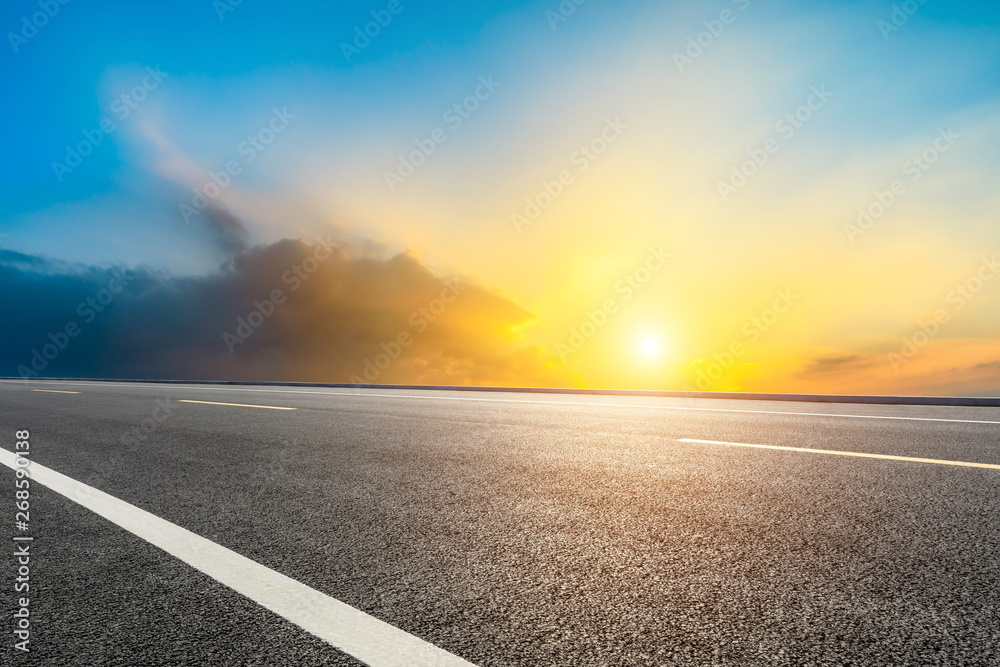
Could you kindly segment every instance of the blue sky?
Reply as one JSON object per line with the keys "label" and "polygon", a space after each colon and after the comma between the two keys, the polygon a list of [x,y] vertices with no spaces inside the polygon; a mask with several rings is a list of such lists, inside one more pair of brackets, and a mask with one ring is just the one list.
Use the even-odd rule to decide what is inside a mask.
{"label": "blue sky", "polygon": [[[114,175],[126,162],[116,150],[101,150],[88,160],[86,168],[63,184],[51,179],[53,156],[59,156],[65,145],[101,118],[109,73],[124,69],[158,65],[176,79],[201,79],[205,86],[222,85],[268,71],[313,69],[374,74],[362,94],[376,107],[416,93],[433,82],[418,77],[437,66],[483,70],[518,62],[521,49],[537,53],[543,39],[560,52],[583,55],[615,46],[615,40],[641,29],[633,25],[652,2],[584,3],[571,18],[574,38],[549,32],[544,13],[558,9],[558,2],[422,3],[402,0],[403,12],[349,64],[339,46],[353,37],[353,28],[372,19],[368,12],[384,10],[386,3],[373,2],[338,5],[323,2],[241,3],[219,17],[217,7],[205,0],[182,0],[174,3],[89,1],[67,3],[27,44],[4,50],[2,67],[8,91],[16,91],[16,103],[3,106],[4,127],[17,128],[9,137],[0,171],[6,184],[0,211],[4,218],[115,189]],[[948,56],[912,108],[886,110],[893,126],[924,113],[992,98],[1000,85],[1000,61],[996,56],[1000,9],[992,2],[926,2],[914,18],[884,45],[869,42],[877,20],[890,17],[894,2],[811,2],[806,9],[793,3],[754,2],[752,21],[776,26],[799,17],[850,12],[868,27],[854,34],[859,46],[856,59],[838,60],[832,76],[879,68],[878,59],[911,59],[914,68],[937,56],[926,40],[928,33],[963,31],[978,35],[974,70]],[[726,2],[692,4],[674,16],[670,31],[679,34],[700,29],[700,21],[731,4]],[[0,18],[6,32],[19,32],[21,20],[39,10],[36,2],[5,2]],[[419,78],[399,77],[399,61]],[[949,60],[967,69],[948,71]],[[881,77],[873,84],[882,87],[893,83]],[[990,45],[989,58],[982,58],[983,45]],[[483,53],[494,45],[501,53]]]}
{"label": "blue sky", "polygon": [[[223,82],[263,70],[315,66],[334,69],[350,68],[338,45],[352,34],[352,27],[371,19],[367,12],[385,5],[333,6],[328,3],[243,3],[224,13],[221,21],[211,2],[190,0],[165,4],[152,2],[120,3],[107,1],[79,2],[70,2],[16,54],[8,47],[4,53],[3,68],[8,90],[17,91],[18,103],[3,108],[5,126],[17,128],[7,149],[9,157],[0,167],[5,181],[16,186],[5,192],[4,215],[22,212],[112,188],[111,174],[123,161],[112,151],[102,151],[89,161],[94,165],[69,183],[57,188],[49,177],[52,158],[83,129],[91,126],[102,116],[101,85],[111,70],[158,65],[175,77],[203,77],[209,81]],[[405,10],[380,38],[355,59],[355,63],[374,62],[425,48],[450,50],[463,47],[508,4],[486,2],[457,7],[413,6],[407,1]],[[19,32],[22,17],[39,11],[34,2],[6,2],[0,20],[7,31]]]}
{"label": "blue sky", "polygon": [[[16,54],[5,48],[2,65],[8,91],[17,91],[17,102],[2,109],[5,126],[13,129],[0,170],[7,185],[0,212],[4,217],[114,188],[112,175],[124,160],[108,149],[92,157],[86,170],[58,188],[48,176],[52,159],[74,137],[102,116],[101,86],[111,70],[156,64],[175,77],[201,77],[208,83],[222,83],[268,70],[301,67],[348,72],[402,58],[416,72],[426,61],[474,66],[483,58],[482,43],[493,24],[509,30],[533,19],[544,29],[544,12],[559,7],[557,2],[401,3],[405,10],[349,65],[338,46],[352,36],[353,28],[370,20],[369,11],[383,9],[386,3],[370,2],[335,6],[325,2],[241,3],[220,20],[211,1],[183,0],[174,3],[89,1],[73,0]],[[930,31],[971,29],[992,42],[993,58],[979,61],[980,72],[954,71],[930,81],[926,97],[918,102],[929,108],[966,103],[994,95],[1000,82],[995,29],[1000,17],[996,2],[927,2],[883,51],[860,47],[857,62],[839,61],[838,68],[877,66],[871,59],[911,52],[917,64],[927,42],[916,48]],[[559,44],[579,53],[608,47],[609,25],[627,23],[643,11],[645,2],[602,3],[589,0],[572,18],[577,39]],[[893,2],[810,3],[806,9],[791,3],[755,3],[753,21],[776,23],[820,11],[854,11],[875,31],[875,20],[890,15]],[[516,60],[519,49],[536,50],[539,38],[552,38],[548,31],[524,30],[503,35],[508,47],[502,56]],[[22,17],[38,11],[37,2],[5,2],[0,18],[6,32],[18,31]],[[725,9],[727,2],[701,3],[705,10],[678,14],[681,32],[695,29],[712,4]],[[392,100],[392,94],[376,90],[372,93]],[[857,33],[859,43],[868,36]]]}

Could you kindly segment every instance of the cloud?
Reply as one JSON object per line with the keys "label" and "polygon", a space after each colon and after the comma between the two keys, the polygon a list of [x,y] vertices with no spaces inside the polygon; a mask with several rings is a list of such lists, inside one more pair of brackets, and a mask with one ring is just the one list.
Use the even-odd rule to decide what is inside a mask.
{"label": "cloud", "polygon": [[238,255],[245,252],[248,247],[248,232],[244,224],[227,210],[216,206],[211,206],[205,210],[207,222],[207,227],[213,239],[226,255]]}
{"label": "cloud", "polygon": [[348,382],[352,378],[386,383],[575,385],[541,348],[525,345],[519,331],[535,317],[514,301],[468,279],[438,276],[409,253],[391,255],[380,245],[329,239],[318,243],[287,239],[247,248],[243,223],[225,211],[214,211],[211,222],[230,258],[211,274],[197,277],[177,276],[148,267],[73,266],[8,251],[0,251],[0,276],[6,288],[0,296],[1,311],[18,326],[5,327],[0,337],[0,375],[24,375],[119,378],[309,381]]}
{"label": "cloud", "polygon": [[801,370],[795,374],[796,378],[806,379],[818,376],[832,375],[855,370],[871,365],[871,359],[866,359],[857,354],[819,357],[807,362]]}
{"label": "cloud", "polygon": [[880,394],[897,395],[925,395],[1000,396],[1000,364],[995,355],[1000,341],[994,337],[983,338],[951,339],[940,337],[931,341],[916,354],[905,358],[894,367],[888,353],[863,352],[856,354],[838,354],[814,355],[791,376],[778,378],[768,390],[779,391],[791,385],[794,391],[806,393]]}

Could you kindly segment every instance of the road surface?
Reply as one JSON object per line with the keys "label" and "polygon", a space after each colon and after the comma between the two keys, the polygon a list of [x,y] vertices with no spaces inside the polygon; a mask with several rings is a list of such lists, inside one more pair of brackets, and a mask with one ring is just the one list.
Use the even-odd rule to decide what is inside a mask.
{"label": "road surface", "polygon": [[[399,390],[0,381],[0,447],[12,453],[17,430],[30,430],[31,490],[31,545],[30,654],[16,652],[8,615],[3,664],[130,665],[344,665],[369,664],[595,665],[997,665],[1000,656],[1000,409]],[[14,457],[6,453],[0,475],[7,539],[20,535],[14,525]],[[13,556],[4,569],[5,610],[15,608]]]}

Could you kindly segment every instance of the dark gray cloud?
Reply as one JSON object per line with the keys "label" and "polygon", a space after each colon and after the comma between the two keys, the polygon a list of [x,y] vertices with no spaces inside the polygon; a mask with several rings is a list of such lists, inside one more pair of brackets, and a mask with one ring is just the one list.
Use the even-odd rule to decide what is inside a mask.
{"label": "dark gray cloud", "polygon": [[212,212],[212,225],[229,257],[213,274],[197,277],[176,276],[148,267],[70,265],[9,251],[0,251],[0,307],[7,320],[0,336],[0,375],[61,377],[322,381],[349,381],[353,378],[382,382],[568,385],[569,381],[540,349],[524,346],[514,331],[533,318],[525,308],[479,284],[437,275],[410,254],[389,255],[379,245],[332,241],[313,243],[289,239],[248,248],[242,223],[224,211]]}
{"label": "dark gray cloud", "polygon": [[226,209],[215,207],[208,207],[205,212],[205,217],[207,221],[207,227],[212,239],[226,255],[238,255],[245,252],[249,246],[249,235],[243,223]]}

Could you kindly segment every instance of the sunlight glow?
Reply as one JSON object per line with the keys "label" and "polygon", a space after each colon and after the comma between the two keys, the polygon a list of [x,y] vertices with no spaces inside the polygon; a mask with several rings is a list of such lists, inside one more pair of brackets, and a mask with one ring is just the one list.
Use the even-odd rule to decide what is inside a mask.
{"label": "sunlight glow", "polygon": [[659,337],[651,335],[647,335],[640,340],[639,347],[640,354],[644,359],[649,360],[661,358],[663,350],[663,342]]}

